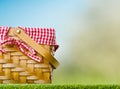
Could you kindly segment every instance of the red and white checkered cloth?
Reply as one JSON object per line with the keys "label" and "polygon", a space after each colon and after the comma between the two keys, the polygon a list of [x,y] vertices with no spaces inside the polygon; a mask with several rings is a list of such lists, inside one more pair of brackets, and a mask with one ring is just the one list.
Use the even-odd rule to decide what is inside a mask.
{"label": "red and white checkered cloth", "polygon": [[[52,45],[54,47],[54,51],[56,51],[58,47],[58,45],[56,43],[55,30],[51,28],[50,29],[46,28],[35,28],[23,27],[19,27],[22,28],[25,32],[26,34],[30,36],[33,40],[40,44],[47,45]],[[10,27],[5,27],[1,26],[0,29],[0,46],[1,44],[0,50],[1,52],[6,53],[6,51],[2,49],[2,45],[8,44],[12,45],[16,45],[19,49],[21,51],[28,56],[33,59],[40,62],[42,60],[37,56],[36,55],[36,51],[27,44],[21,40],[17,40],[7,35],[8,32]]]}

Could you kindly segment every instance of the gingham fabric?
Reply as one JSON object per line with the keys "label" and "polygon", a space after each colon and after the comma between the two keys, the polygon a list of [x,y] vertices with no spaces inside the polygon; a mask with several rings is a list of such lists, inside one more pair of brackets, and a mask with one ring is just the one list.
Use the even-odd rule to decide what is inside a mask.
{"label": "gingham fabric", "polygon": [[[2,49],[2,45],[6,45],[7,44],[12,45],[16,45],[19,49],[19,50],[25,54],[26,55],[35,60],[40,62],[41,60],[40,58],[36,56],[36,51],[27,44],[21,40],[17,40],[7,35],[8,32],[10,27],[5,27],[1,26],[0,29],[0,51],[4,53],[6,53],[6,51]],[[55,30],[51,28],[50,29],[46,28],[35,28],[23,27],[19,27],[22,28],[25,32],[26,34],[30,36],[33,40],[40,44],[46,45],[50,45],[54,46],[54,50],[55,52],[58,47],[58,45],[56,43]]]}

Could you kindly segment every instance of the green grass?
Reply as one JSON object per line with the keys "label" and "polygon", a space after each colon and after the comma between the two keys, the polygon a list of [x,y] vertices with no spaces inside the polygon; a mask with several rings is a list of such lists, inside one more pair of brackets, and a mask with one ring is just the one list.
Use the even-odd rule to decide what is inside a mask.
{"label": "green grass", "polygon": [[64,85],[60,85],[46,84],[48,85],[44,84],[40,85],[42,84],[1,84],[0,87],[0,89],[120,89],[120,85],[86,85],[72,84],[68,85],[70,84],[65,85],[63,84]]}

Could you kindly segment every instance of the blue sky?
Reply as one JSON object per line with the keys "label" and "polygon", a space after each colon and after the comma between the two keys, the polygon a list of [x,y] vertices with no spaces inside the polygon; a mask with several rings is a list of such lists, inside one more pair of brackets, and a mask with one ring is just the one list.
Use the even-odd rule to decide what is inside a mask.
{"label": "blue sky", "polygon": [[62,24],[62,20],[64,22],[65,21],[67,16],[69,17],[71,15],[80,9],[82,10],[85,4],[83,0],[82,1],[80,0],[0,0],[0,12],[1,10],[0,18],[2,22],[1,21],[1,25],[10,26],[27,26],[48,27],[55,27],[61,24]]}

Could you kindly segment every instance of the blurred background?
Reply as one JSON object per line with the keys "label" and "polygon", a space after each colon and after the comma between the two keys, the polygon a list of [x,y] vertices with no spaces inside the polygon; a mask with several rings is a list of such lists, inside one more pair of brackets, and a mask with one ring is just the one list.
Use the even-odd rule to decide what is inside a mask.
{"label": "blurred background", "polygon": [[0,25],[3,26],[10,26],[14,27],[18,26],[29,27],[52,27],[56,29],[57,42],[60,46],[55,55],[55,56],[58,60],[60,62],[60,66],[53,72],[53,84],[119,84],[120,82],[120,0],[0,0]]}

